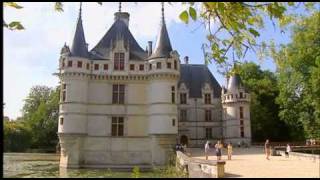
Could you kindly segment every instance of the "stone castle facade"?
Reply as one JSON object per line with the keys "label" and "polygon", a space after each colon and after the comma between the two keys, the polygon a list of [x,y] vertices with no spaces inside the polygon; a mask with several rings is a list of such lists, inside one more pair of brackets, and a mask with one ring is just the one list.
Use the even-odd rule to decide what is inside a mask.
{"label": "stone castle facade", "polygon": [[119,11],[115,13],[115,21],[97,45],[90,52],[85,39],[80,8],[74,39],[71,48],[66,45],[62,48],[59,63],[59,77],[61,85],[61,97],[59,111],[59,123],[58,132],[61,149],[60,167],[74,168],[89,167],[117,168],[126,169],[137,165],[141,168],[148,168],[165,165],[173,151],[174,145],[178,142],[184,143],[190,146],[203,146],[206,140],[214,140],[221,139],[234,142],[243,141],[249,143],[251,138],[249,105],[250,96],[243,87],[239,76],[235,75],[230,78],[227,88],[221,88],[209,70],[205,65],[188,64],[188,57],[185,58],[186,64],[181,64],[179,53],[172,49],[163,13],[156,45],[153,50],[151,41],[146,51],[142,49],[132,35],[129,29],[129,13]]}

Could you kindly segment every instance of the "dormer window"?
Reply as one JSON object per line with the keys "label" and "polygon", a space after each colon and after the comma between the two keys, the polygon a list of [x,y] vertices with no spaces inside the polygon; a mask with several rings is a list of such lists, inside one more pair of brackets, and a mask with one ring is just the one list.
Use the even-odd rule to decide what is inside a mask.
{"label": "dormer window", "polygon": [[114,56],[114,70],[124,70],[124,53],[115,53]]}
{"label": "dormer window", "polygon": [[186,99],[187,95],[186,93],[181,93],[180,96],[180,104],[186,104],[187,98]]}
{"label": "dormer window", "polygon": [[205,93],[205,104],[211,104],[211,94],[207,93],[206,95]]}

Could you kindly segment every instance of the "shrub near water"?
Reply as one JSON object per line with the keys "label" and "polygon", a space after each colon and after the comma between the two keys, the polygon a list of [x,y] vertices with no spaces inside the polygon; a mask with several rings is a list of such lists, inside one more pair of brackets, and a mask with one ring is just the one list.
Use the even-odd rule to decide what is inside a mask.
{"label": "shrub near water", "polygon": [[19,121],[4,121],[4,152],[20,152],[24,151],[29,148],[29,147],[31,143],[31,133],[29,129],[25,127],[24,123]]}

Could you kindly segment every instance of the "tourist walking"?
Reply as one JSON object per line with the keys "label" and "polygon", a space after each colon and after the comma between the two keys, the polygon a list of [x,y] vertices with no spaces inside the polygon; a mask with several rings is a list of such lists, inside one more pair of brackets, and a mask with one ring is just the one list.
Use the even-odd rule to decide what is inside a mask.
{"label": "tourist walking", "polygon": [[265,143],[265,147],[264,147],[266,155],[266,159],[269,160],[271,159],[269,159],[270,153],[270,144],[268,138]]}
{"label": "tourist walking", "polygon": [[291,148],[289,144],[287,144],[286,150],[285,154],[286,158],[289,158],[289,152],[291,152]]}
{"label": "tourist walking", "polygon": [[210,143],[208,140],[205,145],[205,154],[206,160],[208,160],[208,156],[210,148]]}
{"label": "tourist walking", "polygon": [[232,145],[230,142],[227,147],[228,155],[228,160],[231,160],[232,152]]}
{"label": "tourist walking", "polygon": [[215,146],[216,156],[217,156],[217,160],[221,160],[221,151],[222,145],[220,141],[219,140]]}

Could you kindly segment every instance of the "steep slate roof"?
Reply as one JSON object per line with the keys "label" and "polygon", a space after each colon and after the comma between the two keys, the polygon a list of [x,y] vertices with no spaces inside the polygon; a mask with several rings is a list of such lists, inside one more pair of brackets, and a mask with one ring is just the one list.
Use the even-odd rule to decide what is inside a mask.
{"label": "steep slate roof", "polygon": [[83,27],[82,23],[81,12],[81,7],[80,5],[80,10],[78,19],[75,33],[71,49],[71,56],[83,57],[87,58],[89,54],[88,53],[87,45],[85,39]]}
{"label": "steep slate roof", "polygon": [[165,22],[164,16],[164,12],[163,3],[162,6],[162,18],[160,30],[158,36],[156,45],[155,49],[149,58],[149,59],[156,58],[161,58],[165,57],[166,58],[170,57],[170,53],[172,50],[172,48],[169,37]]}
{"label": "steep slate roof", "polygon": [[130,59],[131,60],[145,60],[147,56],[147,54],[139,45],[129,30],[127,26],[122,20],[118,19],[114,23],[111,27],[95,47],[90,51],[91,57],[93,59],[106,59],[106,57],[109,57],[109,53],[111,52],[111,41],[114,45],[119,37],[123,39],[125,44],[126,45],[129,41]]}
{"label": "steep slate roof", "polygon": [[181,64],[180,67],[180,74],[179,87],[181,83],[185,83],[187,87],[189,90],[189,97],[192,98],[202,98],[202,91],[201,91],[205,83],[209,83],[209,85],[213,88],[214,92],[214,97],[216,98],[220,98],[221,96],[221,88],[219,84],[210,71],[206,65],[196,64]]}

